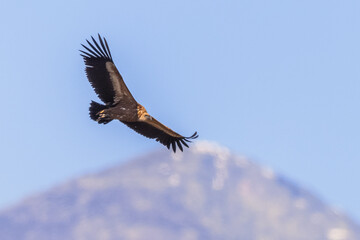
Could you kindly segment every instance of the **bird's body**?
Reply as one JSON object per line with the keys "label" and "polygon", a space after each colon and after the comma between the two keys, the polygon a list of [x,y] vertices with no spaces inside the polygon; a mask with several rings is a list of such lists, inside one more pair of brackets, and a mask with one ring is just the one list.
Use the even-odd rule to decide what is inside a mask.
{"label": "bird's body", "polygon": [[190,142],[190,139],[194,139],[198,136],[196,132],[191,137],[184,137],[159,122],[149,114],[143,106],[136,101],[125,84],[113,61],[106,39],[103,41],[99,34],[99,38],[100,46],[93,37],[93,45],[88,41],[90,48],[83,45],[87,52],[81,50],[86,66],[86,72],[88,79],[98,96],[105,104],[105,105],[92,101],[89,110],[91,118],[101,124],[106,124],[115,119],[120,121],[137,132],[149,138],[155,139],[169,148],[171,145],[175,153],[177,145],[182,152],[183,148],[182,145],[188,147],[186,142]]}

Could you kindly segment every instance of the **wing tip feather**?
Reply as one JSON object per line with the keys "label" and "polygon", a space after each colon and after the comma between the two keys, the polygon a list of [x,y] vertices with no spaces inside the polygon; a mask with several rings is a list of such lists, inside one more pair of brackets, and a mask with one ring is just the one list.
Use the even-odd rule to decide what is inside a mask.
{"label": "wing tip feather", "polygon": [[188,142],[192,142],[191,141],[190,139],[194,139],[198,138],[199,134],[198,136],[197,130],[194,134],[188,137],[185,137],[182,139]]}
{"label": "wing tip feather", "polygon": [[89,58],[101,58],[113,62],[109,47],[105,38],[103,36],[104,42],[103,41],[101,36],[98,32],[98,34],[100,45],[98,43],[93,36],[90,36],[93,43],[86,39],[86,41],[89,47],[88,47],[83,44],[80,45],[87,50],[87,52],[79,50],[81,51],[81,52],[86,54],[89,55]]}
{"label": "wing tip feather", "polygon": [[191,140],[198,138],[199,135],[196,131],[194,134],[188,137],[179,138],[170,140],[165,144],[168,148],[169,150],[170,148],[170,144],[175,154],[176,152],[176,146],[178,147],[181,152],[183,152],[184,148],[182,147],[184,146],[188,148],[189,148],[189,145],[185,142],[192,142]]}

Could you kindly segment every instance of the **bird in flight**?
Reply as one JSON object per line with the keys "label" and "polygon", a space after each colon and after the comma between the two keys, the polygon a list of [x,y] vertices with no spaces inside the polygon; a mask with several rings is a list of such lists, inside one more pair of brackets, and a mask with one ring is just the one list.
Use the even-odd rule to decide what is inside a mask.
{"label": "bird in flight", "polygon": [[175,132],[158,121],[148,113],[144,107],[136,101],[125,84],[122,77],[113,62],[107,41],[98,34],[99,43],[91,36],[93,43],[87,40],[88,46],[81,44],[86,51],[80,50],[86,66],[86,74],[89,81],[99,98],[105,104],[102,104],[92,101],[90,105],[89,112],[90,118],[96,121],[100,124],[106,124],[115,119],[120,121],[138,133],[148,138],[154,139],[164,145],[169,149],[172,147],[173,151],[176,152],[176,146],[183,152],[183,146],[189,147],[187,143],[198,137],[197,131],[189,137],[185,137]]}

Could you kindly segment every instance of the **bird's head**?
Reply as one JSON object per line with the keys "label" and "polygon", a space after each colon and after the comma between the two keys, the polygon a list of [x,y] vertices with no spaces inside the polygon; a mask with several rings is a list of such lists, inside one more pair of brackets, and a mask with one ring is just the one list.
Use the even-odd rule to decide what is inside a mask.
{"label": "bird's head", "polygon": [[151,115],[146,112],[146,113],[143,114],[144,118],[149,119],[147,120],[152,120],[152,119]]}
{"label": "bird's head", "polygon": [[139,120],[144,120],[142,121],[148,120],[152,120],[152,117],[151,116],[142,105],[138,104],[137,110],[138,112],[138,116]]}

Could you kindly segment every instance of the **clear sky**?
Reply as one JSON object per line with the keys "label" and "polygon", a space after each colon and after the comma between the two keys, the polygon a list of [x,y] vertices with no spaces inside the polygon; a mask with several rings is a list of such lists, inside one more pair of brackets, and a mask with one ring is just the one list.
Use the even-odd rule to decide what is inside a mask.
{"label": "clear sky", "polygon": [[91,99],[97,99],[84,74],[84,64],[78,52],[86,38],[99,32],[107,38],[116,64],[134,96],[153,116],[180,133],[190,135],[197,129],[202,140],[212,140],[273,169],[314,192],[328,203],[341,209],[360,222],[360,173],[360,80],[360,2],[356,0],[303,0],[262,0],[232,1],[186,0],[176,1],[22,1],[0,1],[0,8],[0,82],[0,98],[2,109],[0,115],[0,208],[10,206],[25,197],[85,173],[93,172],[126,160],[134,156],[163,147],[154,141],[148,140],[121,124],[114,122],[105,126],[100,126],[88,118],[88,106]]}

